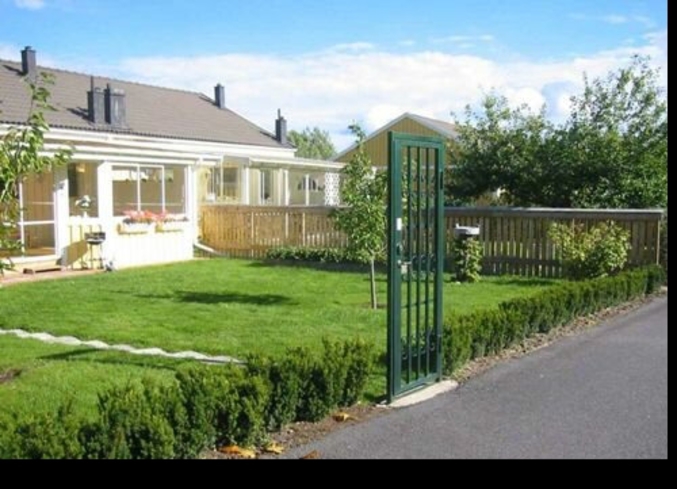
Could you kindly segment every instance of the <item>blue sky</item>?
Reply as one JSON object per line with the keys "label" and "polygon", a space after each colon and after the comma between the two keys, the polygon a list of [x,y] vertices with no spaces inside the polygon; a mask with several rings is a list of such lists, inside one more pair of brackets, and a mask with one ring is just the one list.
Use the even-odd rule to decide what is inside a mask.
{"label": "blue sky", "polygon": [[234,109],[265,127],[271,126],[277,107],[282,107],[293,128],[318,125],[331,131],[340,146],[346,143],[345,129],[354,119],[372,129],[407,110],[446,120],[451,112],[478,101],[492,87],[516,103],[525,102],[535,106],[548,102],[552,117],[563,117],[567,98],[579,89],[584,70],[595,77],[623,65],[633,53],[652,55],[655,65],[667,69],[667,0],[407,0],[192,0],[0,0],[0,58],[17,59],[20,46],[31,45],[38,49],[40,63],[209,93],[217,81],[226,84],[228,102]]}

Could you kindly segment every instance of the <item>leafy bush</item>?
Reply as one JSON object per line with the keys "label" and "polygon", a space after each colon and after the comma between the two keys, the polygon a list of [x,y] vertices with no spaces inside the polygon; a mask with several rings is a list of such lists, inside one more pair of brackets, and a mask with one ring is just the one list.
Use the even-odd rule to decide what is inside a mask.
{"label": "leafy bush", "polygon": [[601,223],[586,231],[582,225],[572,225],[555,223],[550,227],[549,235],[559,249],[565,277],[574,280],[582,280],[599,277],[603,277],[617,273],[624,269],[628,262],[628,253],[631,248],[630,243],[630,232],[611,222]]}
{"label": "leafy bush", "polygon": [[99,395],[99,420],[89,429],[87,445],[89,458],[104,459],[171,459],[177,457],[177,442],[172,421],[175,416],[183,407],[180,401],[179,392],[175,385],[164,387],[147,379],[140,383],[130,383],[123,387],[112,388]]}
{"label": "leafy bush", "polygon": [[665,282],[665,271],[660,267],[656,266],[627,272],[611,277],[605,277],[584,281],[567,283],[550,288],[532,297],[515,299],[502,303],[498,309],[483,310],[464,315],[454,315],[446,321],[443,347],[444,369],[447,374],[451,374],[470,360],[496,353],[524,339],[539,333],[545,333],[568,323],[577,317],[583,316],[657,292]]}
{"label": "leafy bush", "polygon": [[72,402],[68,401],[63,404],[54,412],[31,415],[21,418],[6,418],[0,421],[0,459],[82,459],[85,454],[85,449],[81,441],[81,431],[83,424],[80,418],[75,415],[72,408]]}
{"label": "leafy bush", "polygon": [[464,283],[474,283],[480,281],[482,269],[482,263],[484,251],[482,243],[476,239],[470,239],[459,237],[454,240],[452,249],[453,265],[453,273],[456,281]]}
{"label": "leafy bush", "polygon": [[250,375],[255,375],[267,380],[269,388],[269,399],[264,415],[264,426],[270,431],[277,431],[296,420],[301,391],[305,380],[300,378],[299,372],[291,365],[289,359],[285,358],[279,361],[274,361],[269,358],[261,356],[250,356],[247,360],[247,368]]}
{"label": "leafy bush", "polygon": [[293,247],[284,247],[270,250],[266,253],[266,258],[271,260],[292,261],[316,263],[343,264],[366,264],[359,260],[347,250],[334,248],[315,248]]}

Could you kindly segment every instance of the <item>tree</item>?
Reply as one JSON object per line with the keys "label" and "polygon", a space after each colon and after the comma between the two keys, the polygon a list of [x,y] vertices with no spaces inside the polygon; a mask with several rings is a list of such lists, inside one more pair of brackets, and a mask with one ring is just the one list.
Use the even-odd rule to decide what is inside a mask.
{"label": "tree", "polygon": [[636,57],[628,67],[591,82],[586,78],[583,94],[571,98],[571,114],[567,122],[557,125],[546,119],[546,108],[535,114],[526,107],[511,110],[505,98],[492,94],[486,97],[479,113],[467,108],[465,123],[459,123],[459,137],[454,147],[456,166],[448,188],[449,200],[465,200],[478,197],[487,192],[502,189],[507,203],[518,206],[628,208],[667,207],[667,104],[657,83],[658,72],[649,68],[647,59]]}
{"label": "tree", "polygon": [[37,79],[25,78],[31,97],[31,104],[26,125],[19,127],[11,127],[0,140],[0,276],[13,267],[9,257],[22,245],[16,235],[16,231],[21,211],[19,197],[19,186],[25,177],[32,174],[38,174],[44,171],[67,163],[71,155],[71,150],[59,150],[52,156],[42,155],[45,135],[50,129],[46,121],[45,112],[55,110],[49,103],[50,92],[47,87],[53,83],[53,78],[43,72]]}
{"label": "tree", "polygon": [[366,132],[358,125],[351,125],[350,130],[356,136],[357,144],[357,150],[351,160],[344,168],[342,172],[342,187],[341,191],[342,201],[346,207],[338,210],[333,215],[338,229],[346,233],[349,239],[348,251],[359,261],[370,264],[371,294],[372,309],[378,309],[376,289],[375,264],[377,260],[385,257],[387,222],[387,176],[385,172],[375,170],[371,160],[365,150]]}
{"label": "tree", "polygon": [[303,132],[291,131],[288,136],[291,143],[298,148],[296,155],[301,158],[328,160],[332,159],[336,154],[336,150],[331,140],[329,133],[316,127],[314,129],[306,128]]}

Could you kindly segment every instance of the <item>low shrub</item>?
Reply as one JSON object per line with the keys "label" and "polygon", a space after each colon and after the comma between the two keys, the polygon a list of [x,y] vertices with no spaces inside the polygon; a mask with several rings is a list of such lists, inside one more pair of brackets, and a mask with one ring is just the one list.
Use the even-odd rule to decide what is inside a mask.
{"label": "low shrub", "polygon": [[453,315],[446,320],[443,349],[445,373],[451,374],[471,360],[496,353],[524,339],[539,333],[546,333],[565,324],[578,317],[587,315],[657,292],[665,282],[665,271],[660,267],[656,266],[643,269],[625,272],[618,275],[579,282],[564,283],[546,290],[532,297],[515,299],[502,303],[498,309],[479,311],[464,315]]}
{"label": "low shrub", "polygon": [[87,449],[87,458],[104,459],[172,459],[178,457],[177,440],[173,423],[177,415],[185,419],[185,412],[176,385],[164,386],[146,379],[139,383],[130,383],[123,387],[112,388],[99,395],[99,418],[88,430],[86,443]]}
{"label": "low shrub", "polygon": [[624,269],[628,262],[628,253],[631,248],[629,231],[611,222],[601,223],[586,231],[582,225],[575,225],[554,223],[550,228],[549,235],[554,242],[558,249],[565,277],[574,280],[583,280],[592,278],[603,277],[617,273]]}
{"label": "low shrub", "polygon": [[316,248],[294,247],[284,247],[270,250],[266,253],[266,258],[271,260],[290,261],[317,263],[342,264],[363,264],[347,251],[343,249],[331,248]]}
{"label": "low shrub", "polygon": [[75,416],[69,402],[55,412],[20,418],[5,416],[0,419],[0,458],[57,459],[65,458],[106,459],[152,459],[195,458],[204,450],[226,445],[254,446],[263,442],[270,431],[275,431],[294,421],[319,421],[337,407],[355,404],[363,394],[374,361],[372,345],[358,340],[343,342],[325,341],[323,351],[316,354],[306,349],[289,350],[282,358],[251,357],[247,366],[212,366],[196,365],[177,371],[175,383],[163,384],[147,380],[109,389],[99,394],[98,415],[92,422],[85,422]]}
{"label": "low shrub", "polygon": [[452,272],[456,281],[464,283],[474,283],[480,281],[482,270],[482,265],[484,250],[482,243],[477,239],[460,237],[453,240],[452,253]]}
{"label": "low shrub", "polygon": [[15,417],[6,417],[0,421],[0,459],[82,459],[85,455],[86,451],[81,439],[84,423],[74,412],[71,401],[67,401],[54,412],[42,413],[19,418]]}

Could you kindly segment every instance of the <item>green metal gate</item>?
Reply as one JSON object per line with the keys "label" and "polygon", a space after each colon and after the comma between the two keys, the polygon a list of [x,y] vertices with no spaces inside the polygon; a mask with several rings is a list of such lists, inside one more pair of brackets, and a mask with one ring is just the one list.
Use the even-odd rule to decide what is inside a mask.
{"label": "green metal gate", "polygon": [[445,142],[440,138],[421,137],[390,132],[389,137],[389,236],[388,259],[388,396],[390,401],[424,385],[441,381],[442,369],[443,280],[445,251],[445,233],[443,180],[445,161]]}

